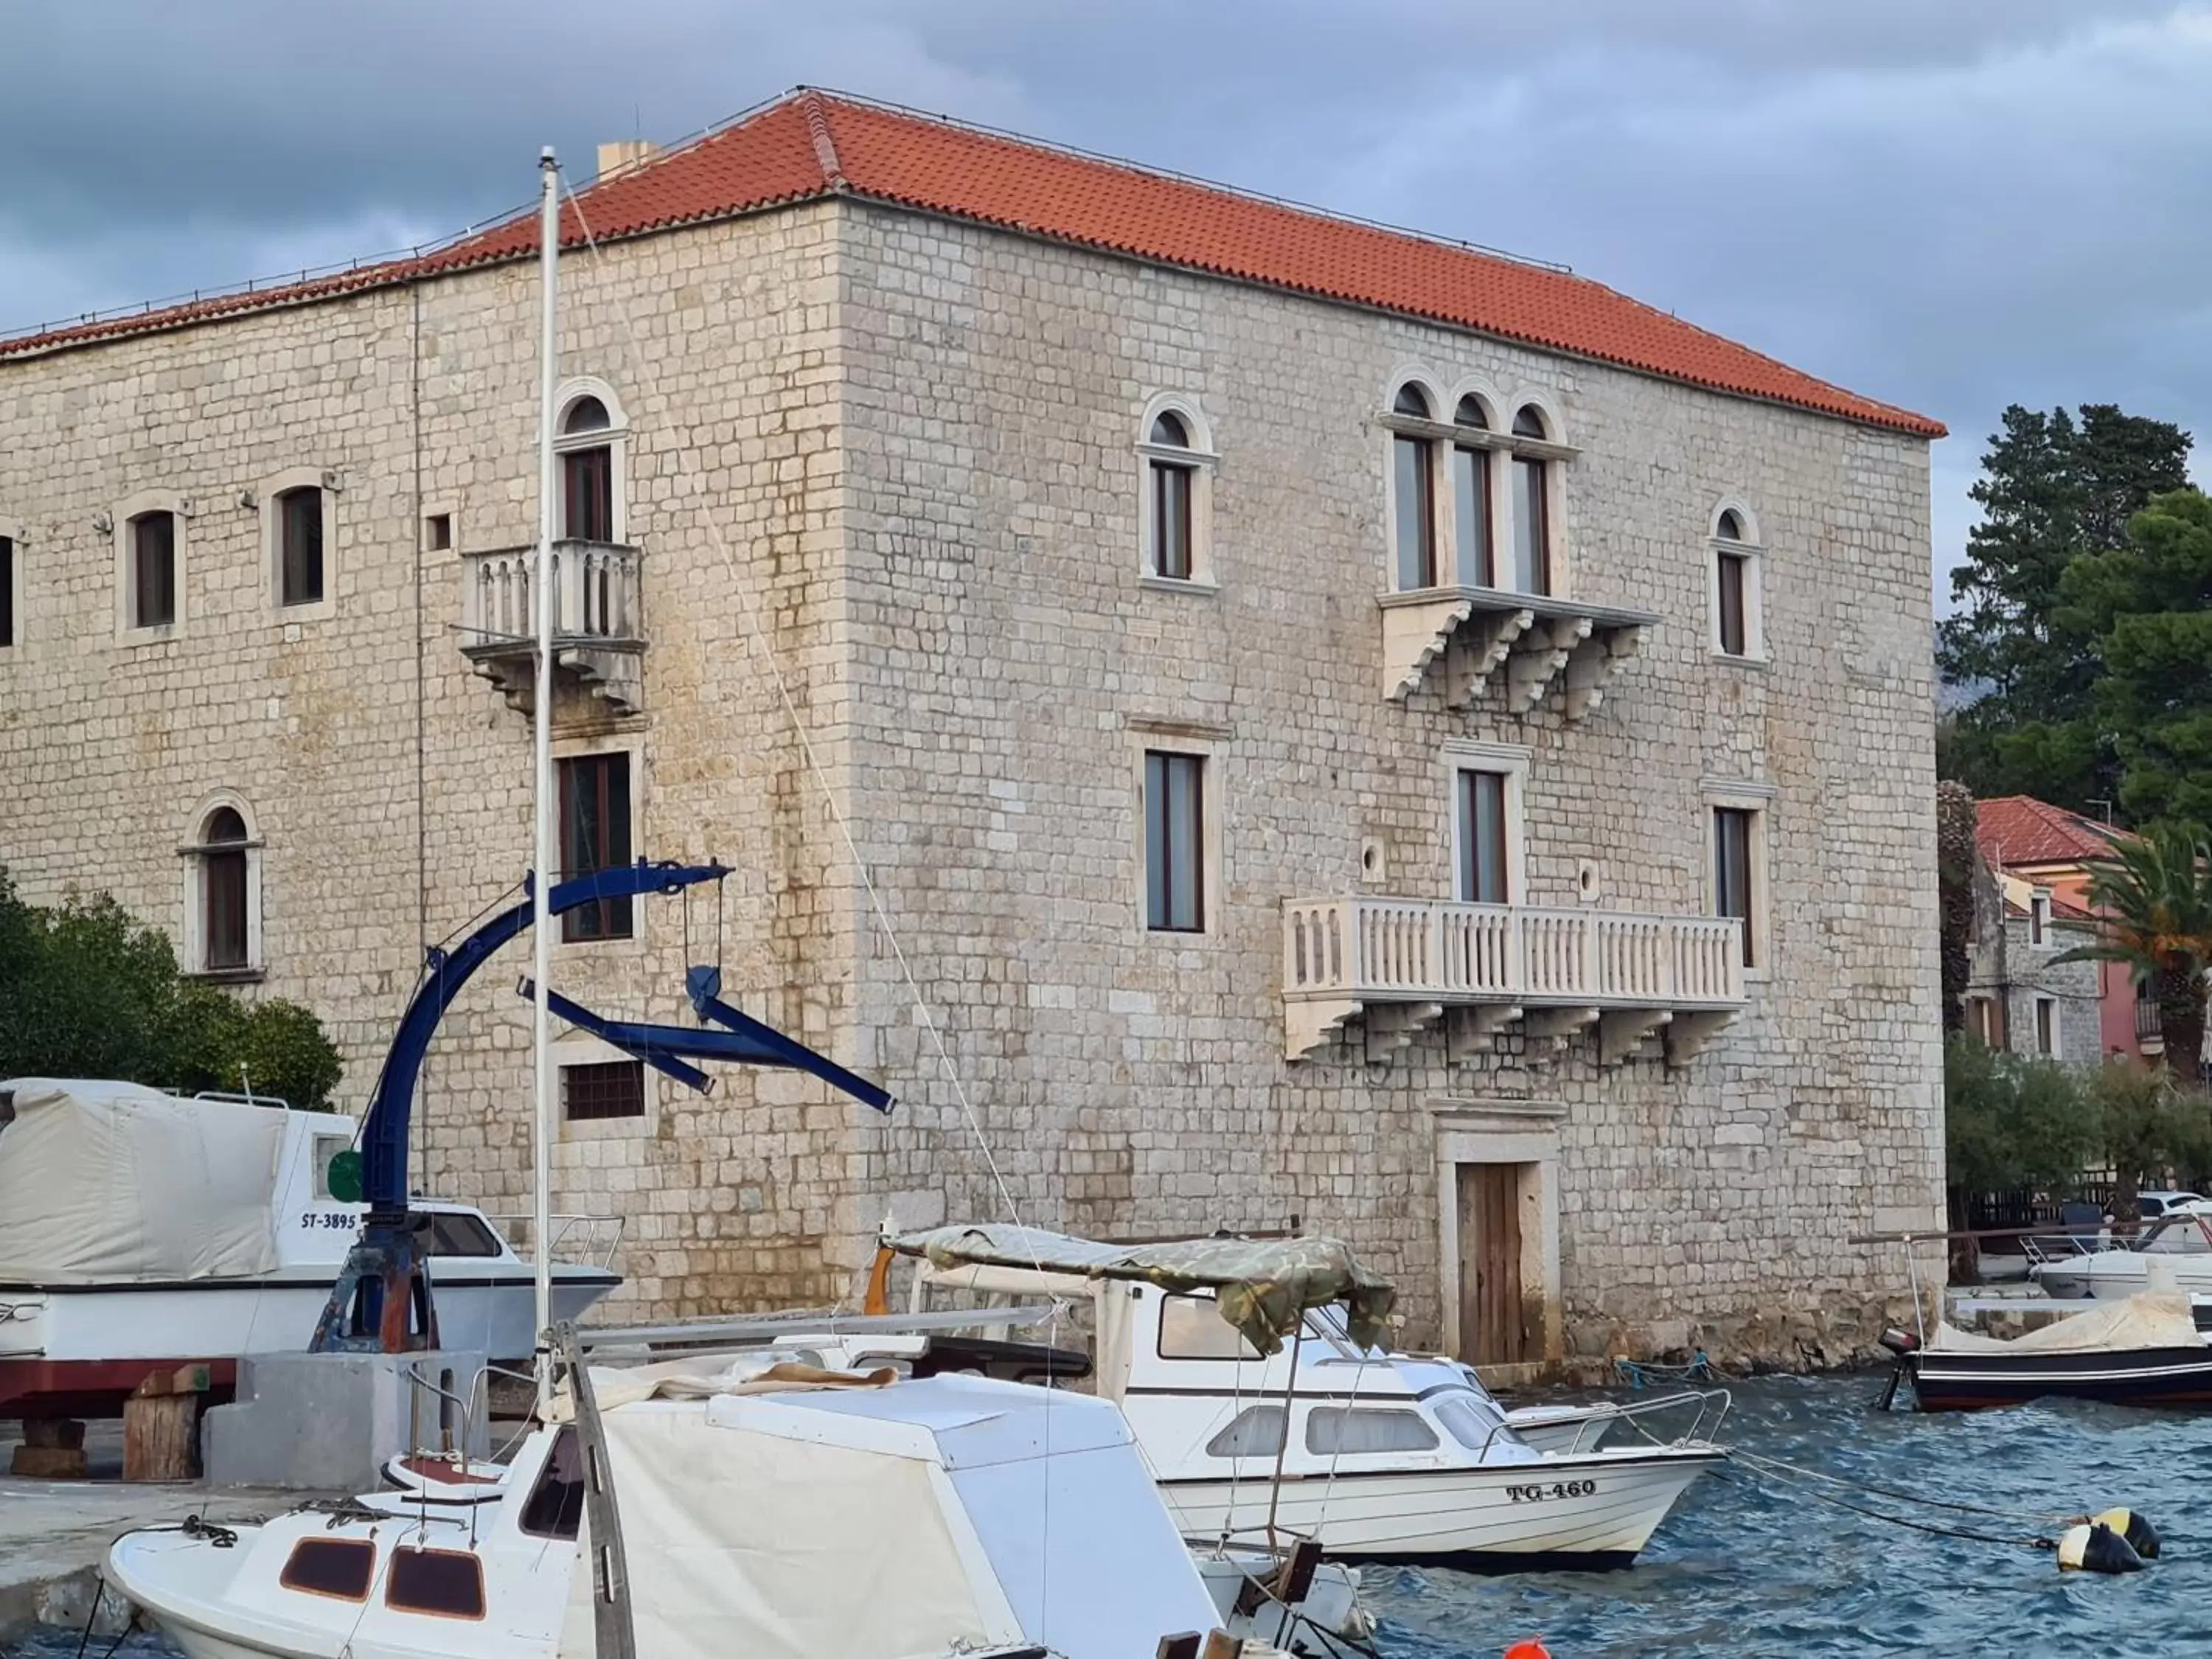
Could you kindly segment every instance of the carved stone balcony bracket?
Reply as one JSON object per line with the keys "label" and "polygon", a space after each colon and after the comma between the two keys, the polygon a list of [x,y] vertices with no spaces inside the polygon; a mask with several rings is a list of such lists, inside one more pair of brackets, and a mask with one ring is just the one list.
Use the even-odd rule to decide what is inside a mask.
{"label": "carved stone balcony bracket", "polygon": [[1745,1006],[1738,924],[1734,919],[1364,896],[1291,902],[1285,906],[1284,992],[1287,1056],[1295,1062],[1316,1054],[1358,1023],[1369,1061],[1384,1060],[1439,1024],[1448,1062],[1468,1065],[1517,1028],[1528,1060],[1553,1060],[1594,1026],[1599,1063],[1615,1066],[1637,1057],[1656,1035],[1670,1065],[1686,1065]]}
{"label": "carved stone balcony bracket", "polygon": [[1515,714],[1527,714],[1563,680],[1562,709],[1570,720],[1579,720],[1601,706],[1605,684],[1617,665],[1632,653],[1642,630],[1656,623],[1656,616],[1522,592],[1467,586],[1449,586],[1381,595],[1384,696],[1402,702],[1440,665],[1444,700],[1453,708],[1470,708],[1502,669],[1508,708]]}

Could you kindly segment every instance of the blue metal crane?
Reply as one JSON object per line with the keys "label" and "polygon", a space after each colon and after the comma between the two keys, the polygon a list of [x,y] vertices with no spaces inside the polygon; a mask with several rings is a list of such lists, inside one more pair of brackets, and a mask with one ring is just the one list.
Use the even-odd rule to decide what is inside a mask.
{"label": "blue metal crane", "polygon": [[[532,924],[532,878],[526,878],[523,902],[495,915],[452,951],[430,950],[423,978],[399,1021],[373,1094],[362,1133],[362,1195],[368,1212],[309,1345],[313,1352],[415,1352],[437,1346],[436,1316],[423,1245],[427,1217],[412,1209],[408,1176],[409,1127],[419,1074],[437,1025],[459,991],[493,954]],[[893,1103],[888,1091],[720,1000],[720,969],[692,965],[686,973],[686,989],[696,1017],[720,1030],[607,1019],[556,994],[548,994],[552,1012],[681,1082],[704,1092],[713,1080],[690,1060],[786,1067],[806,1072],[876,1110],[888,1112]],[[558,882],[547,895],[549,915],[556,915],[605,900],[672,895],[728,876],[727,866],[641,861]]]}

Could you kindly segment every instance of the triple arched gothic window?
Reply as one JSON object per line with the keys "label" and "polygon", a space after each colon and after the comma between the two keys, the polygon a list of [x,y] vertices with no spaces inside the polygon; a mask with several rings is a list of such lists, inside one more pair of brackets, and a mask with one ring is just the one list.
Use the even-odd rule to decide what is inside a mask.
{"label": "triple arched gothic window", "polygon": [[1439,400],[1420,380],[1408,380],[1398,386],[1389,407],[1391,514],[1395,584],[1401,592],[1459,585],[1550,595],[1557,590],[1556,510],[1557,437],[1551,417],[1534,401],[1522,404],[1501,432],[1485,398],[1473,392],[1461,397],[1445,416]]}

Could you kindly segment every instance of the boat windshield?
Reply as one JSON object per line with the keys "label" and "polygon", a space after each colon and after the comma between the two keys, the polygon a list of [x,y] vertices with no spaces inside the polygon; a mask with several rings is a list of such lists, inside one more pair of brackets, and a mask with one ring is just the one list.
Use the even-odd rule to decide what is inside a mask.
{"label": "boat windshield", "polygon": [[1492,1401],[1471,1392],[1451,1390],[1431,1396],[1429,1402],[1437,1419],[1456,1441],[1471,1450],[1482,1451],[1501,1442],[1510,1443],[1514,1438],[1502,1413]]}

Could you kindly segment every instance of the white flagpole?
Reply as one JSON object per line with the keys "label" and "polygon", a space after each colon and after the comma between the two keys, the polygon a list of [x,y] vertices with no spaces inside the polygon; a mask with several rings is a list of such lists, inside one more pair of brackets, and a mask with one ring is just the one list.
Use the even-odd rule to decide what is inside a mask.
{"label": "white flagpole", "polygon": [[534,1264],[535,1372],[540,1419],[544,1419],[551,1398],[552,1363],[545,1335],[550,1326],[550,1141],[554,1126],[554,1084],[549,1062],[550,926],[549,896],[555,868],[553,780],[550,736],[556,584],[552,544],[556,532],[556,465],[553,444],[557,382],[556,305],[559,228],[559,175],[555,153],[549,146],[542,151],[541,269],[542,294],[538,531],[535,569],[536,659],[533,706],[535,826],[532,933],[534,953],[533,1041],[534,1084],[532,1239]]}

